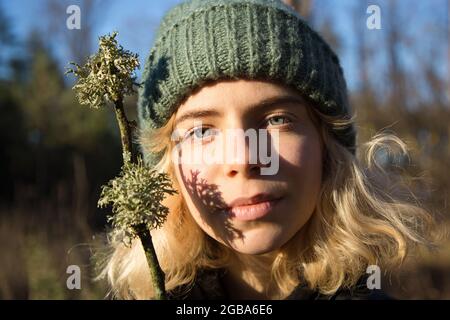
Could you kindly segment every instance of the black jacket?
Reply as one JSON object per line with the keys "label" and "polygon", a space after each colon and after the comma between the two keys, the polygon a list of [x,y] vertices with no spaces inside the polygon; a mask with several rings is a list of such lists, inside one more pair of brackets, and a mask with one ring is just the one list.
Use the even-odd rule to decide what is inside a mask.
{"label": "black jacket", "polygon": [[[169,299],[176,300],[226,300],[230,299],[223,282],[225,273],[225,269],[209,269],[207,270],[201,270],[198,275],[194,285],[190,287],[182,286],[176,288],[168,293]],[[341,289],[332,295],[323,295],[316,291],[310,289],[305,285],[300,285],[294,289],[291,293],[285,300],[375,300],[392,299],[381,290],[371,290],[367,288],[366,281],[367,277],[361,277],[360,281],[351,289]]]}

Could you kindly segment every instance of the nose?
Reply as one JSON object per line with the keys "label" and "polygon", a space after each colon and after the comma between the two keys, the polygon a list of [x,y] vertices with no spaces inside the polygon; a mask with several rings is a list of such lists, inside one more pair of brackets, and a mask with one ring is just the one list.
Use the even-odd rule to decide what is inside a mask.
{"label": "nose", "polygon": [[261,174],[261,167],[268,166],[261,163],[258,155],[259,149],[259,144],[258,137],[254,135],[244,135],[242,131],[240,134],[234,134],[226,144],[226,151],[225,162],[223,165],[223,169],[226,176],[233,177],[237,175],[241,175],[245,177],[258,176]]}

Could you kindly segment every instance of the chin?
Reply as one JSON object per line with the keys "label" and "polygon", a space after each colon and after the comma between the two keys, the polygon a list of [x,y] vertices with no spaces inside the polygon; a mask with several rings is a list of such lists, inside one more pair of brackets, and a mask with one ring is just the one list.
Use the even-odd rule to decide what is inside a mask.
{"label": "chin", "polygon": [[280,247],[272,246],[267,247],[265,246],[256,246],[236,245],[238,246],[233,245],[232,248],[233,250],[242,254],[255,255],[260,255],[268,253],[273,251],[279,248]]}
{"label": "chin", "polygon": [[284,244],[285,240],[275,236],[276,237],[268,236],[268,232],[262,233],[257,233],[249,234],[245,233],[243,239],[235,239],[228,244],[232,249],[240,253],[245,254],[256,255],[265,254],[279,249]]}

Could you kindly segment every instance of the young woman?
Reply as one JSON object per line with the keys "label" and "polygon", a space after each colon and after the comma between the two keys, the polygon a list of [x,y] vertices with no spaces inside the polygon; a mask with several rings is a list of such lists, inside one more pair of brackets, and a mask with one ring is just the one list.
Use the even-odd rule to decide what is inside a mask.
{"label": "young woman", "polygon": [[[407,150],[401,140],[392,135],[376,135],[356,157],[355,130],[347,98],[346,84],[337,56],[318,34],[309,28],[294,10],[279,1],[261,0],[193,0],[178,5],[169,11],[162,21],[146,64],[139,99],[140,146],[147,165],[169,174],[178,193],[165,199],[164,203],[170,210],[166,223],[152,233],[159,260],[166,276],[166,286],[171,298],[204,299],[222,298],[245,299],[345,299],[374,297],[378,291],[369,290],[366,281],[367,266],[376,265],[384,273],[400,263],[418,244],[430,246],[432,217],[414,201],[400,177],[391,172],[385,172],[376,160],[378,148]],[[127,248],[120,234],[113,232],[110,239],[113,251],[101,275],[109,279],[114,297],[144,299],[153,298],[152,287],[143,249],[139,241]]]}

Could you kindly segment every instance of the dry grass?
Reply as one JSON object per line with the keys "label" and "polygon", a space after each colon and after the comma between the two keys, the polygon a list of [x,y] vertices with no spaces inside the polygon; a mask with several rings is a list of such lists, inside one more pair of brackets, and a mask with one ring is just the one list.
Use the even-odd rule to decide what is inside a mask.
{"label": "dry grass", "polygon": [[[103,299],[105,295],[105,289],[103,284],[93,282],[93,266],[91,262],[92,249],[99,244],[95,237],[95,232],[87,223],[87,213],[83,215],[72,208],[62,208],[47,200],[32,207],[20,206],[0,209],[0,252],[2,252],[2,262],[0,266],[0,299]],[[69,265],[78,265],[81,270],[81,290],[69,290],[66,285],[68,275],[66,271]]]}
{"label": "dry grass", "polygon": [[[20,201],[13,207],[0,209],[0,251],[2,255],[2,262],[0,266],[0,299],[103,299],[107,293],[104,284],[93,281],[94,271],[91,259],[93,251],[102,242],[95,235],[100,233],[89,226],[88,217],[93,213],[79,205],[62,207],[55,199],[51,200],[46,199],[34,204]],[[395,298],[406,299],[450,299],[450,239],[447,239],[440,249],[433,253],[423,253],[407,262],[402,269],[385,277],[382,282],[382,288]],[[69,290],[66,286],[67,277],[66,268],[73,263],[81,268],[81,290]],[[445,227],[450,231],[450,223]]]}

